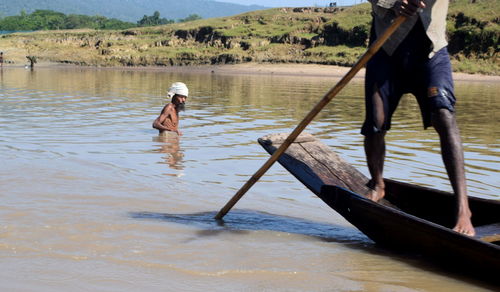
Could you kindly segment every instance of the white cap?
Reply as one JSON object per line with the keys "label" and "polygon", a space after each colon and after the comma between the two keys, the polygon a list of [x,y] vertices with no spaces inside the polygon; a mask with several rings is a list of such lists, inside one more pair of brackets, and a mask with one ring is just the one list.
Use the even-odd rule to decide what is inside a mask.
{"label": "white cap", "polygon": [[177,94],[180,95],[186,96],[187,97],[189,93],[189,91],[186,85],[187,84],[185,84],[181,82],[176,82],[172,84],[167,93],[167,96],[171,98],[172,97]]}

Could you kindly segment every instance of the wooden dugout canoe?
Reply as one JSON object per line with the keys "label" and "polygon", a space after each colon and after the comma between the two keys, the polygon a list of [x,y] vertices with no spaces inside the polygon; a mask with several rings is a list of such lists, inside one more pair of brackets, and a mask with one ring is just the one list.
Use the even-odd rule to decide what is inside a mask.
{"label": "wooden dugout canoe", "polygon": [[[420,186],[390,180],[386,180],[386,198],[380,203],[373,202],[360,195],[368,192],[366,185],[369,179],[337,155],[327,146],[311,135],[303,132],[281,157],[278,162],[328,205],[375,242],[389,247],[417,252],[443,263],[451,263],[458,268],[472,272],[500,278],[500,201],[469,197],[469,204],[473,214],[472,221],[477,234],[474,238],[466,236],[452,230],[455,220],[456,201],[453,194]],[[271,154],[282,144],[288,134],[273,134],[258,139],[259,143]]]}

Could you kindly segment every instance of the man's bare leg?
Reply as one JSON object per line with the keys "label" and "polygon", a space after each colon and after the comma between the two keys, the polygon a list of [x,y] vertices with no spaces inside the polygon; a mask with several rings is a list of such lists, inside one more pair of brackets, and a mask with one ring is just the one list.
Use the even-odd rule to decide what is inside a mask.
{"label": "man's bare leg", "polygon": [[[377,202],[385,196],[385,184],[383,178],[383,169],[385,157],[385,131],[368,135],[365,136],[364,147],[371,179],[368,186],[372,190],[364,196],[371,200]],[[382,99],[378,89],[375,84],[374,93],[372,97],[374,122],[377,129],[382,129],[385,119],[384,107]]]}
{"label": "man's bare leg", "polygon": [[385,195],[385,184],[383,178],[383,169],[385,157],[385,133],[376,133],[369,135],[365,136],[364,147],[367,159],[368,168],[371,176],[371,180],[369,186],[372,190],[365,196],[369,199],[376,202],[383,198]]}
{"label": "man's bare leg", "polygon": [[442,156],[452,187],[457,198],[457,221],[453,230],[471,236],[475,235],[474,227],[471,222],[471,212],[468,205],[467,190],[465,175],[463,149],[459,132],[456,122],[455,115],[446,109],[441,109],[432,115],[432,121],[433,125],[440,137]]}

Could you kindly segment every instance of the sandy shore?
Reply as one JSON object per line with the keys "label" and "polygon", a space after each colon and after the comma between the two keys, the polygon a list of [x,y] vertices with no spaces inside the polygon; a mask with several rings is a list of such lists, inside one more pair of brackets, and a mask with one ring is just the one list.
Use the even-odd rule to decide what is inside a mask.
{"label": "sandy shore", "polygon": [[[267,74],[280,75],[303,76],[334,77],[342,77],[352,68],[348,67],[344,67],[327,65],[309,64],[270,64],[246,63],[245,64],[227,65],[218,66],[196,67],[191,69],[203,71],[206,70],[214,73],[225,74]],[[470,74],[454,72],[453,75],[454,80],[461,81],[477,81],[500,82],[500,76],[496,76],[475,74]],[[356,75],[355,78],[364,78],[365,70],[361,69]],[[188,67],[180,67],[181,70],[190,70]]]}
{"label": "sandy shore", "polygon": [[[333,77],[342,77],[352,68],[339,66],[310,64],[271,64],[249,63],[242,63],[244,64],[224,65],[188,66],[162,67],[87,67],[102,70],[128,70],[151,71],[180,72],[210,73],[211,74],[252,74],[294,76]],[[499,82],[500,82],[500,76],[494,75],[471,74],[454,72],[453,75],[454,80],[459,81]],[[76,65],[68,65],[52,63],[40,63],[34,68],[43,67],[62,66],[67,67]],[[361,69],[354,78],[364,78],[365,70]]]}

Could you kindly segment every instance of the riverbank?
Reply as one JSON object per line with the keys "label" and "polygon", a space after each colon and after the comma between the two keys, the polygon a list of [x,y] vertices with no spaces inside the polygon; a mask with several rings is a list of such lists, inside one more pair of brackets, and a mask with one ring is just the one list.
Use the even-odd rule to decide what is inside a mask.
{"label": "riverbank", "polygon": [[[299,76],[339,78],[344,76],[352,68],[342,66],[310,64],[273,64],[252,62],[239,64],[213,65],[193,66],[170,66],[166,67],[162,66],[134,67],[95,67],[43,62],[35,66],[35,68],[60,67],[74,67],[85,68],[91,70],[119,70],[142,71],[154,71],[186,73],[199,73],[229,75],[241,74],[262,75]],[[459,72],[453,72],[453,80],[458,81],[491,82],[500,82],[500,75],[471,74]],[[364,78],[365,70],[361,69],[353,78]],[[4,68],[13,67],[20,67],[15,65],[4,64]]]}
{"label": "riverbank", "polygon": [[[329,65],[305,64],[270,64],[248,63],[243,64],[212,66],[203,66],[191,68],[189,67],[180,67],[172,68],[172,70],[179,71],[191,71],[208,72],[222,74],[251,74],[274,75],[304,76],[329,77],[343,77],[352,67],[348,67]],[[459,72],[453,72],[453,78],[457,81],[477,81],[500,82],[500,76],[496,75],[471,74]],[[354,78],[364,78],[365,72],[364,68],[358,72]]]}
{"label": "riverbank", "polygon": [[[371,9],[368,2],[348,8],[279,8],[255,11],[229,17],[208,19],[150,27],[140,27],[123,30],[96,30],[88,29],[41,31],[4,35],[0,37],[0,47],[5,61],[20,65],[26,63],[26,56],[36,57],[39,62],[50,62],[83,66],[108,67],[157,67],[228,65],[253,63],[262,64],[310,64],[352,67],[366,50],[371,22]],[[496,16],[490,12],[495,0],[485,0],[474,3],[464,0],[457,0],[450,4],[448,16],[448,49],[454,71],[472,74],[500,75],[497,46],[500,29]]]}

